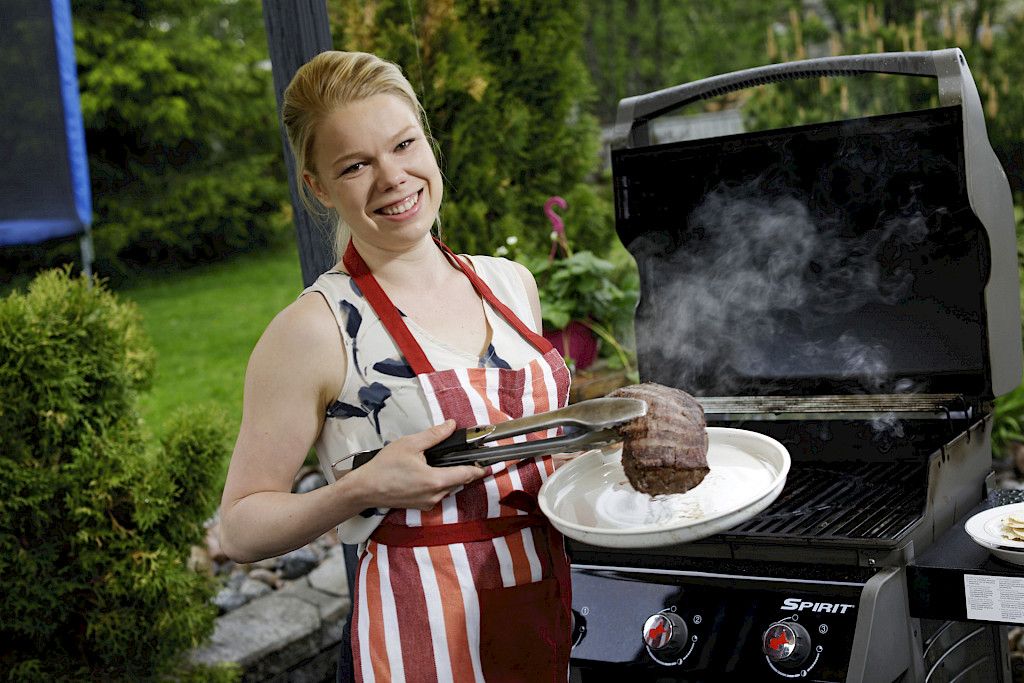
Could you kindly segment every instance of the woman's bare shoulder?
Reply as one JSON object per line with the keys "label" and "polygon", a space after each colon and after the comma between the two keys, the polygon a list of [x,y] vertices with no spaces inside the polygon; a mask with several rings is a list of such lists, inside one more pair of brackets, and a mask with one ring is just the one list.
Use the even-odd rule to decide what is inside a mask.
{"label": "woman's bare shoulder", "polygon": [[300,381],[313,380],[331,399],[339,392],[344,379],[346,367],[340,332],[335,318],[325,298],[317,292],[313,291],[300,297],[276,315],[270,322],[253,350],[249,365],[249,373],[270,373],[279,377],[289,376]]}
{"label": "woman's bare shoulder", "polygon": [[298,351],[304,349],[309,351],[336,346],[339,338],[339,331],[333,315],[325,298],[315,291],[301,296],[282,310],[270,321],[257,344],[277,349]]}

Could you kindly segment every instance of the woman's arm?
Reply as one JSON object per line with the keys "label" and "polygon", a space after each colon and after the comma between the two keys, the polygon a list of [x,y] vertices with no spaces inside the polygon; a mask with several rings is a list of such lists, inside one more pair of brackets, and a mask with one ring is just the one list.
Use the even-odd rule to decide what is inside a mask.
{"label": "woman's arm", "polygon": [[440,468],[429,467],[421,453],[453,432],[454,423],[446,423],[397,440],[382,450],[371,462],[328,485],[304,494],[291,494],[293,479],[322,428],[326,406],[338,396],[346,373],[345,360],[337,325],[322,296],[308,294],[295,302],[273,320],[253,350],[246,373],[242,422],[229,468],[221,505],[221,545],[228,556],[242,563],[279,555],[309,542],[368,507],[388,507],[430,509],[451,490],[483,476],[485,469],[471,466]]}

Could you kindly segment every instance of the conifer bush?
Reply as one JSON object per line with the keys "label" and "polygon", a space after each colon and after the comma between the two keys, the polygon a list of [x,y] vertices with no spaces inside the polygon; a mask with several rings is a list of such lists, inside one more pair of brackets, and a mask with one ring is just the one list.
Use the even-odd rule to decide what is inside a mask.
{"label": "conifer bush", "polygon": [[587,112],[594,93],[582,56],[585,15],[583,5],[534,0],[501,3],[470,0],[383,0],[368,4],[359,0],[329,0],[328,5],[337,49],[367,51],[399,64],[420,96],[439,151],[446,180],[441,213],[444,240],[456,251],[491,253],[510,236],[516,236],[523,251],[537,256],[549,252],[551,227],[543,212],[544,202],[554,194],[568,199],[568,208],[562,214],[575,243],[603,255],[615,241],[610,197],[601,194],[592,182],[599,165],[600,134],[596,119]]}
{"label": "conifer bush", "polygon": [[[34,279],[25,293],[15,292],[0,301],[0,582],[0,669],[7,680],[154,680],[197,676],[184,662],[182,654],[208,636],[213,627],[212,582],[187,566],[191,546],[202,542],[204,521],[215,510],[219,476],[229,445],[224,419],[195,407],[177,414],[162,444],[150,444],[136,410],[137,394],[150,384],[155,358],[134,305],[120,301],[102,285],[62,270],[47,271]],[[201,675],[204,680],[231,678],[231,670],[208,670]]]}

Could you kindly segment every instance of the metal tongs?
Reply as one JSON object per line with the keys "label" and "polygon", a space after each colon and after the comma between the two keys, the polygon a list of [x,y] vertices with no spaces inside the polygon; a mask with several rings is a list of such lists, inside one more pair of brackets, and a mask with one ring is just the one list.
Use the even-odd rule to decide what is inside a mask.
{"label": "metal tongs", "polygon": [[[639,399],[606,397],[582,401],[560,409],[490,425],[485,425],[457,430],[443,441],[425,451],[427,463],[433,466],[447,466],[469,464],[485,466],[498,462],[532,455],[562,453],[601,447],[623,440],[616,427],[647,414],[647,403]],[[559,436],[494,446],[488,444],[501,440],[559,427],[563,427],[563,433]],[[381,448],[349,455],[333,465],[335,469],[344,460],[352,459],[352,469],[357,468],[372,459]]]}

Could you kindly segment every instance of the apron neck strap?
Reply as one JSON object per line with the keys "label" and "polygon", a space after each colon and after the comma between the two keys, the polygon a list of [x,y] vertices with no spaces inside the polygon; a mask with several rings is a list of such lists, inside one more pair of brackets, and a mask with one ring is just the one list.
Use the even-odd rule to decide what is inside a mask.
{"label": "apron neck strap", "polygon": [[353,279],[396,344],[415,374],[433,373],[434,369],[403,320],[401,315],[374,277],[363,259],[350,240],[343,258],[343,263],[348,273]]}
{"label": "apron neck strap", "polygon": [[[350,240],[343,258],[343,264],[396,344],[415,374],[433,373],[434,369],[402,318],[401,314],[373,276],[367,265]],[[549,342],[531,329],[495,296],[487,284],[466,264],[438,239],[433,239],[449,261],[467,277],[479,295],[493,307],[517,332],[534,346],[544,355],[554,347]]]}

